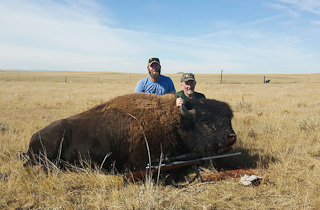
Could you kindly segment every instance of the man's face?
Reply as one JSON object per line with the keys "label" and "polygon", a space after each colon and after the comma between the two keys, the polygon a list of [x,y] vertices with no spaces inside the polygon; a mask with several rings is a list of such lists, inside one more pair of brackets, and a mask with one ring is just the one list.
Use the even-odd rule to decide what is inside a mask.
{"label": "man's face", "polygon": [[190,95],[194,94],[195,84],[196,86],[196,81],[192,80],[184,82],[181,82],[181,86],[183,89],[185,94]]}
{"label": "man's face", "polygon": [[153,63],[149,68],[148,66],[148,70],[150,75],[153,79],[158,80],[160,77],[161,70],[161,66],[157,63]]}

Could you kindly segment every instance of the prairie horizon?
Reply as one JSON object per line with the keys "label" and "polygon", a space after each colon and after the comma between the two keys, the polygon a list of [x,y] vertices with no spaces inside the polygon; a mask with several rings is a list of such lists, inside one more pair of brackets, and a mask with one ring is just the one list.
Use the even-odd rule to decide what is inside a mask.
{"label": "prairie horizon", "polygon": [[[57,82],[102,83],[137,83],[138,80],[147,76],[147,69],[145,74],[116,72],[88,72],[66,71],[22,71],[0,70],[0,80],[5,81],[23,81],[46,82]],[[261,84],[266,80],[270,80],[270,83],[276,84],[283,83],[287,83],[320,82],[320,73],[304,74],[229,74],[223,73],[221,79],[221,74],[198,74],[194,71],[195,76],[198,84],[200,83],[229,84]],[[175,85],[179,85],[182,72],[180,72],[173,74],[164,74],[165,76],[169,76],[173,81]]]}

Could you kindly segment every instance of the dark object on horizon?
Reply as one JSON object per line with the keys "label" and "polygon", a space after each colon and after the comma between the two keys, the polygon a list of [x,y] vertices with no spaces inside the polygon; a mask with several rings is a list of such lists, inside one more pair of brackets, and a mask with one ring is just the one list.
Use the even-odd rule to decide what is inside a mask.
{"label": "dark object on horizon", "polygon": [[271,81],[269,80],[265,80],[265,75],[264,78],[264,83],[269,83]]}

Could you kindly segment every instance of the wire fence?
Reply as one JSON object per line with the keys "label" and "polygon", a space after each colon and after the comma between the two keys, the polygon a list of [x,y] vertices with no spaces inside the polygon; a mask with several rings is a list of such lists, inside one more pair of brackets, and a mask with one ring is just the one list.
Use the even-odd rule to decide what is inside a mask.
{"label": "wire fence", "polygon": [[5,82],[38,82],[71,83],[137,83],[138,80],[146,76],[146,75],[135,74],[117,73],[102,73],[100,76],[99,73],[79,73],[65,72],[61,73],[57,72],[18,72],[4,71],[0,71],[0,81]]}
{"label": "wire fence", "polygon": [[[124,84],[137,83],[141,79],[147,76],[147,74],[121,73],[111,72],[69,72],[47,71],[10,71],[0,70],[0,81],[5,82],[32,82],[77,83],[109,83]],[[267,84],[290,83],[303,83],[307,82],[316,83],[320,83],[320,74],[274,74],[270,75],[256,74],[225,74],[222,78],[222,74],[195,74],[196,76],[197,83],[220,84]],[[180,83],[180,79],[182,72],[178,74],[173,74],[165,75],[170,77],[174,83]]]}

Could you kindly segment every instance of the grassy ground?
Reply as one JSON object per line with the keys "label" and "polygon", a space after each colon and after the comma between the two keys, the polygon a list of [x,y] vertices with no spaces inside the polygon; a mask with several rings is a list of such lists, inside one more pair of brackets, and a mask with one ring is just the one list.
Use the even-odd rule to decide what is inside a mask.
{"label": "grassy ground", "polygon": [[[121,175],[106,175],[101,172],[89,169],[79,172],[53,170],[47,176],[40,168],[25,168],[21,165],[25,162],[18,157],[21,152],[26,152],[30,138],[37,131],[53,121],[79,113],[117,96],[133,92],[137,81],[147,75],[111,73],[57,72],[19,72],[9,71],[0,71],[0,209],[156,209],[317,209],[320,204],[320,159],[320,117],[320,74],[300,75],[223,75],[223,83],[220,85],[220,75],[196,75],[198,83],[196,89],[210,98],[228,102],[234,111],[233,127],[239,138],[233,152],[242,152],[241,156],[223,159],[221,163],[241,167],[252,167],[251,173],[263,177],[262,183],[255,187],[247,187],[239,184],[240,177],[226,177],[222,180],[203,183],[198,181],[185,188],[180,189],[169,186],[159,186],[152,182],[124,184]],[[180,90],[179,81],[180,75],[169,75],[173,80],[177,90]],[[215,173],[206,170],[203,175],[208,177]],[[272,81],[268,84],[263,84],[264,76]]]}

